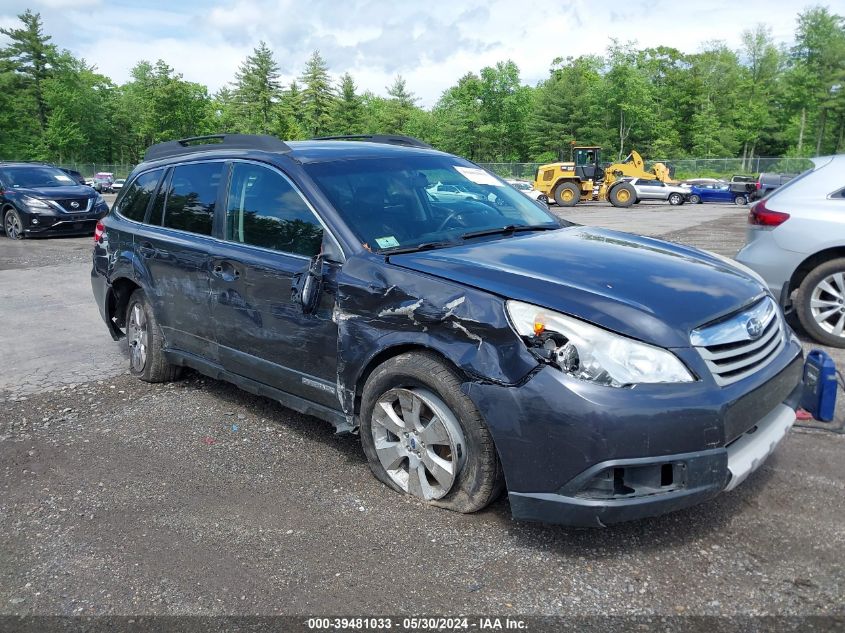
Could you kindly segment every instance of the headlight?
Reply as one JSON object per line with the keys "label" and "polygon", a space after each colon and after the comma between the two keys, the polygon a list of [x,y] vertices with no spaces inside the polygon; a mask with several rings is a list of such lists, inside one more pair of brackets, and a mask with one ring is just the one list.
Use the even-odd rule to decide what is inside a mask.
{"label": "headlight", "polygon": [[536,306],[516,301],[507,301],[507,311],[514,329],[528,344],[543,350],[543,354],[568,375],[587,381],[609,386],[618,387],[642,383],[665,383],[690,382],[696,380],[676,356],[667,350],[636,341],[627,337],[615,334],[577,319]]}
{"label": "headlight", "polygon": [[98,193],[96,196],[95,201],[95,206],[106,204],[106,202],[102,195]]}
{"label": "headlight", "polygon": [[22,201],[27,207],[41,209],[51,207],[45,201],[25,195],[21,196]]}

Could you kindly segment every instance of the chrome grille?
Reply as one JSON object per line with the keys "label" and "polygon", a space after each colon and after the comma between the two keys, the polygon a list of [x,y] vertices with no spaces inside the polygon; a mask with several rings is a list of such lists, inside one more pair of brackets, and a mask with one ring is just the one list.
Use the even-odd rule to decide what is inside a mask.
{"label": "chrome grille", "polygon": [[779,309],[771,297],[766,297],[753,306],[717,323],[693,330],[691,334],[691,342],[710,370],[717,384],[724,386],[734,383],[760,370],[773,360],[785,345],[786,336],[783,318]]}
{"label": "chrome grille", "polygon": [[[89,210],[92,199],[90,198],[75,198],[71,199],[61,199],[53,201],[61,207],[63,211],[74,213],[83,213]],[[78,206],[73,207],[73,203]]]}

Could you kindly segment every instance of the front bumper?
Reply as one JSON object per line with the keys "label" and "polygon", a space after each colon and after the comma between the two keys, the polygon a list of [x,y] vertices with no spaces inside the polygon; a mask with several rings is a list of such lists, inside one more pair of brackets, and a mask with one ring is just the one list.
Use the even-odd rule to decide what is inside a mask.
{"label": "front bumper", "polygon": [[[791,426],[801,389],[802,357],[799,343],[792,336],[776,360],[750,377],[721,389],[705,378],[695,383],[668,385],[640,385],[632,389],[614,389],[573,380],[552,367],[543,367],[517,388],[468,382],[466,390],[486,420],[497,447],[506,478],[513,518],[579,526],[599,526],[662,514],[692,506],[738,485],[768,457]],[[691,354],[686,363],[693,367]]]}
{"label": "front bumper", "polygon": [[[48,215],[28,216],[25,220],[24,234],[29,237],[56,235],[89,235],[94,233],[98,221],[107,214],[107,211],[84,213],[76,215],[52,216]],[[37,219],[37,223],[32,221]]]}

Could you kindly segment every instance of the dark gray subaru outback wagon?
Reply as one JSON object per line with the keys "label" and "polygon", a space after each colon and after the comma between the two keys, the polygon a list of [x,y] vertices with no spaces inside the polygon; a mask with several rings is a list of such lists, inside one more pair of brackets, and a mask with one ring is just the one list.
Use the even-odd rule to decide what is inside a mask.
{"label": "dark gray subaru outback wagon", "polygon": [[[131,373],[148,382],[174,380],[184,365],[333,423],[339,431],[358,431],[373,473],[388,486],[437,506],[468,513],[486,507],[506,486],[515,518],[595,526],[681,509],[735,487],[766,459],[793,423],[802,370],[801,349],[761,279],[742,266],[713,254],[634,235],[560,222],[545,208],[476,165],[406,137],[375,136],[285,143],[272,137],[221,135],[151,146],[96,231],[92,276],[93,292],[112,337],[128,339]],[[446,198],[432,193],[446,186],[473,194]]]}

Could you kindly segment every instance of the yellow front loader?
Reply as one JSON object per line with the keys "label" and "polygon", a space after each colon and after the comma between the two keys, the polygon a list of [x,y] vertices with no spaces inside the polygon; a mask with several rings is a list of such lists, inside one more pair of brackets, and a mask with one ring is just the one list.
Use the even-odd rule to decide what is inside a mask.
{"label": "yellow front loader", "polygon": [[635,202],[636,198],[634,187],[622,179],[628,178],[643,178],[660,180],[664,182],[673,182],[669,168],[664,163],[656,163],[647,172],[641,155],[633,149],[624,161],[601,167],[600,162],[601,148],[592,146],[574,146],[572,152],[572,161],[547,164],[538,167],[533,187],[561,206],[573,206],[582,200],[608,200],[616,207],[629,207]]}

